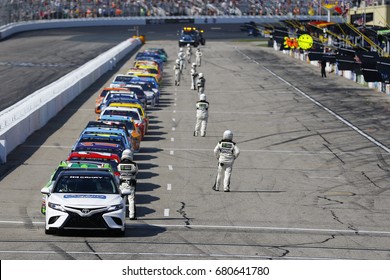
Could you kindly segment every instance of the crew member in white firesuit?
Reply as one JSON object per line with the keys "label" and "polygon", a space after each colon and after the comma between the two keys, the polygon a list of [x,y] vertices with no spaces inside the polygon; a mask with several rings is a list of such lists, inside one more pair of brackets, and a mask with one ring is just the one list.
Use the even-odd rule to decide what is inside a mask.
{"label": "crew member in white firesuit", "polygon": [[179,61],[180,59],[180,70],[182,73],[183,69],[186,69],[185,58],[186,56],[183,50],[183,48],[180,48],[179,50],[178,57]]}
{"label": "crew member in white firesuit", "polygon": [[191,88],[192,90],[196,90],[196,79],[198,75],[196,68],[196,63],[192,63],[191,72]]}
{"label": "crew member in white firesuit", "polygon": [[209,103],[206,99],[206,95],[205,94],[201,94],[199,99],[200,100],[196,102],[196,123],[195,127],[194,136],[198,136],[200,131],[201,138],[202,137],[206,136],[206,131],[208,119],[208,115]]}
{"label": "crew member in white firesuit", "polygon": [[201,65],[201,61],[202,53],[199,47],[198,47],[195,53],[196,61],[197,66],[200,67]]}
{"label": "crew member in white firesuit", "polygon": [[188,64],[192,64],[191,63],[192,49],[190,44],[187,44],[186,55],[187,60]]}
{"label": "crew member in white firesuit", "polygon": [[204,93],[205,87],[205,83],[206,81],[204,77],[203,73],[199,73],[198,76],[197,84],[198,94],[200,94]]}
{"label": "crew member in white firesuit", "polygon": [[235,160],[239,155],[240,151],[235,142],[233,142],[233,134],[231,130],[227,130],[223,133],[223,137],[221,141],[219,141],[214,150],[214,154],[218,160],[218,171],[216,180],[214,185],[212,189],[218,191],[221,185],[223,179],[223,186],[224,192],[230,192],[230,181],[232,170],[233,164]]}
{"label": "crew member in white firesuit", "polygon": [[118,170],[120,174],[120,189],[129,189],[130,193],[127,198],[128,198],[129,210],[129,216],[130,220],[135,220],[136,218],[135,194],[136,188],[136,176],[138,172],[138,168],[137,164],[133,160],[133,154],[131,150],[127,149],[122,152],[121,161],[118,165]]}
{"label": "crew member in white firesuit", "polygon": [[176,59],[176,61],[174,67],[173,67],[175,79],[175,86],[179,86],[180,84],[180,78],[181,74],[180,65],[180,59]]}

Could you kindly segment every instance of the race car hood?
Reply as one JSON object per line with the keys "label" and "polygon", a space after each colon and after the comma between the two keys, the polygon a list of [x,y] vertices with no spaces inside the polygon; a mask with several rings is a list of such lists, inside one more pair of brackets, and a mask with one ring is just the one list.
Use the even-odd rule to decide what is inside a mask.
{"label": "race car hood", "polygon": [[86,208],[90,209],[92,208],[109,207],[113,205],[121,204],[123,201],[122,197],[118,194],[92,194],[84,193],[86,194],[80,193],[52,193],[50,196],[50,202],[61,205],[66,209],[69,208]]}
{"label": "race car hood", "polygon": [[145,90],[144,92],[147,97],[151,98],[155,95],[154,91],[149,91]]}

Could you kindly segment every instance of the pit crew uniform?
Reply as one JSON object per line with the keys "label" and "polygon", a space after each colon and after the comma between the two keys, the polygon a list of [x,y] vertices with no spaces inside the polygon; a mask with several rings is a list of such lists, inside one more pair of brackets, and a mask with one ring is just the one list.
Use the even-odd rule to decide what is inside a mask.
{"label": "pit crew uniform", "polygon": [[221,184],[222,179],[224,176],[223,183],[223,188],[225,192],[230,192],[230,181],[232,170],[233,164],[235,160],[239,155],[240,151],[235,142],[232,141],[233,137],[232,131],[228,130],[223,133],[223,140],[219,141],[214,150],[214,154],[218,160],[218,171],[216,181],[214,187],[213,185],[213,190],[218,191]]}
{"label": "pit crew uniform", "polygon": [[200,131],[200,133],[203,138],[206,134],[206,131],[208,119],[208,113],[209,103],[206,99],[206,95],[205,94],[201,94],[200,96],[200,100],[196,102],[196,123],[195,127],[194,136],[198,136]]}

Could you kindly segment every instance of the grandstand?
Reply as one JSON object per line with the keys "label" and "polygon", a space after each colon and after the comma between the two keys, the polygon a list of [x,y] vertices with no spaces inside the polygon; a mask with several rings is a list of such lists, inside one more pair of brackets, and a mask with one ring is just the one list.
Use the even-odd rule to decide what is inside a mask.
{"label": "grandstand", "polygon": [[14,22],[31,20],[100,17],[157,16],[215,16],[230,15],[237,16],[248,15],[259,16],[266,15],[270,16],[277,15],[316,15],[320,14],[324,15],[327,13],[326,8],[339,6],[344,10],[366,3],[366,6],[381,4],[385,4],[384,0],[369,0],[365,1],[359,0],[261,0],[147,0],[94,0],[96,1],[85,0],[0,0],[0,25]]}

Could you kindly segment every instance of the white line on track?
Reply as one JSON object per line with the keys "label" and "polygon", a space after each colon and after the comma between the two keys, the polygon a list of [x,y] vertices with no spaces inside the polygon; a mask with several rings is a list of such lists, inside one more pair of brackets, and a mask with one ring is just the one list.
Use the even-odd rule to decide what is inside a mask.
{"label": "white line on track", "polygon": [[170,153],[170,155],[174,155],[174,151],[171,150]]}
{"label": "white line on track", "polygon": [[173,170],[173,166],[172,165],[168,165],[168,169],[171,170]]}
{"label": "white line on track", "polygon": [[166,208],[165,210],[164,208],[164,216],[167,217],[169,216],[170,209]]}
{"label": "white line on track", "polygon": [[[360,230],[338,229],[311,228],[279,227],[268,227],[256,226],[222,225],[188,225],[150,224],[132,224],[125,227],[128,228],[141,228],[150,227],[173,228],[179,228],[206,229],[214,229],[218,230],[222,229],[229,230],[249,230],[258,231],[279,232],[290,233],[295,232],[299,232],[303,233],[308,232],[314,233],[329,234],[345,234],[356,235],[361,234],[365,235],[380,236],[386,235],[390,236],[390,231],[382,231],[366,230],[364,229]],[[27,223],[21,221],[0,221],[0,224],[10,224],[23,225]],[[37,225],[44,225],[46,222],[32,222],[32,224]],[[164,217],[167,212],[169,216],[169,210],[167,207],[164,211]]]}
{"label": "white line on track", "polygon": [[[212,114],[220,114],[239,115],[274,115],[279,113],[273,111],[271,112],[266,111],[262,112],[263,111],[253,112],[234,111],[213,111]],[[185,113],[183,114],[193,113],[193,111],[187,110],[189,111],[179,110],[175,110],[173,113]],[[158,112],[161,113],[172,113],[172,112],[173,111],[166,110],[162,110]]]}
{"label": "white line on track", "polygon": [[172,185],[171,184],[167,184],[167,190],[170,190],[168,191],[172,190]]}
{"label": "white line on track", "polygon": [[[334,258],[325,258],[317,257],[319,258],[303,257],[292,257],[286,256],[280,257],[276,256],[258,255],[234,254],[217,254],[209,253],[211,254],[203,253],[171,253],[149,252],[103,252],[93,251],[95,252],[87,251],[65,251],[65,253],[73,255],[97,255],[101,256],[106,255],[119,255],[126,256],[124,255],[139,256],[149,256],[182,257],[193,257],[191,258],[199,257],[203,258],[207,257],[214,258],[232,258],[255,259],[282,259],[311,260],[333,260]],[[48,250],[40,251],[31,250],[31,251],[0,250],[0,253],[17,254],[58,254],[58,251],[53,250],[51,251]]]}
{"label": "white line on track", "polygon": [[[133,256],[147,256],[184,257],[197,258],[195,257],[206,258],[224,258],[222,259],[231,258],[254,259],[268,259],[266,260],[275,259],[284,259],[307,260],[333,260],[334,258],[325,258],[317,257],[319,258],[303,257],[295,257],[283,256],[283,257],[267,255],[258,255],[236,254],[217,254],[209,253],[211,254],[203,253],[171,253],[149,252],[103,252],[93,251],[95,252],[87,251],[65,251],[65,253],[73,255],[97,255],[101,256],[106,255],[119,255],[126,256],[124,255]],[[58,251],[51,251],[47,250],[43,251],[37,251],[33,250],[29,251],[18,251],[12,250],[8,251],[4,250],[0,250],[0,253],[17,254],[58,254]]]}
{"label": "white line on track", "polygon": [[174,127],[172,127],[172,131],[175,131],[177,129]]}
{"label": "white line on track", "polygon": [[238,52],[261,67],[280,80],[292,88],[306,98],[336,118],[349,127],[368,140],[388,153],[390,153],[390,148],[389,148],[361,130],[350,122],[339,115],[324,105],[307,94],[284,79],[268,68],[262,65],[257,61],[244,53],[237,48],[235,48],[237,52]]}
{"label": "white line on track", "polygon": [[[333,152],[323,151],[305,151],[283,150],[250,150],[240,149],[240,152],[261,153],[268,153],[270,154],[275,153],[286,154],[306,156],[316,156],[321,154],[326,155],[328,154],[333,155]],[[171,150],[170,153],[172,156],[174,153],[174,151],[212,151],[212,149],[194,149],[182,148],[184,149],[176,148],[160,148],[163,150]],[[372,152],[361,152],[363,151],[357,152],[350,152],[344,151],[346,152],[337,152],[338,154],[349,155],[379,155],[380,153],[374,151]],[[43,146],[37,145],[22,145],[22,147],[37,148],[53,148],[58,147],[71,148],[71,146],[53,146],[41,145]],[[171,138],[171,141],[174,141],[174,138]]]}
{"label": "white line on track", "polygon": [[[296,155],[309,156],[328,155],[332,155],[335,153],[328,151],[309,151],[287,150],[260,150],[262,149],[252,150],[240,149],[240,152],[258,153],[281,154],[287,154]],[[213,149],[207,149],[197,148],[199,149],[193,148],[194,149],[186,148],[161,148],[163,147],[159,148],[163,150],[180,151],[213,151]],[[363,151],[357,152],[350,152],[344,151],[346,152],[338,152],[338,154],[349,155],[377,155],[382,154],[374,151],[372,152],[366,151],[368,152],[361,152]]]}
{"label": "white line on track", "polygon": [[171,138],[171,142],[174,142],[174,138]]}

